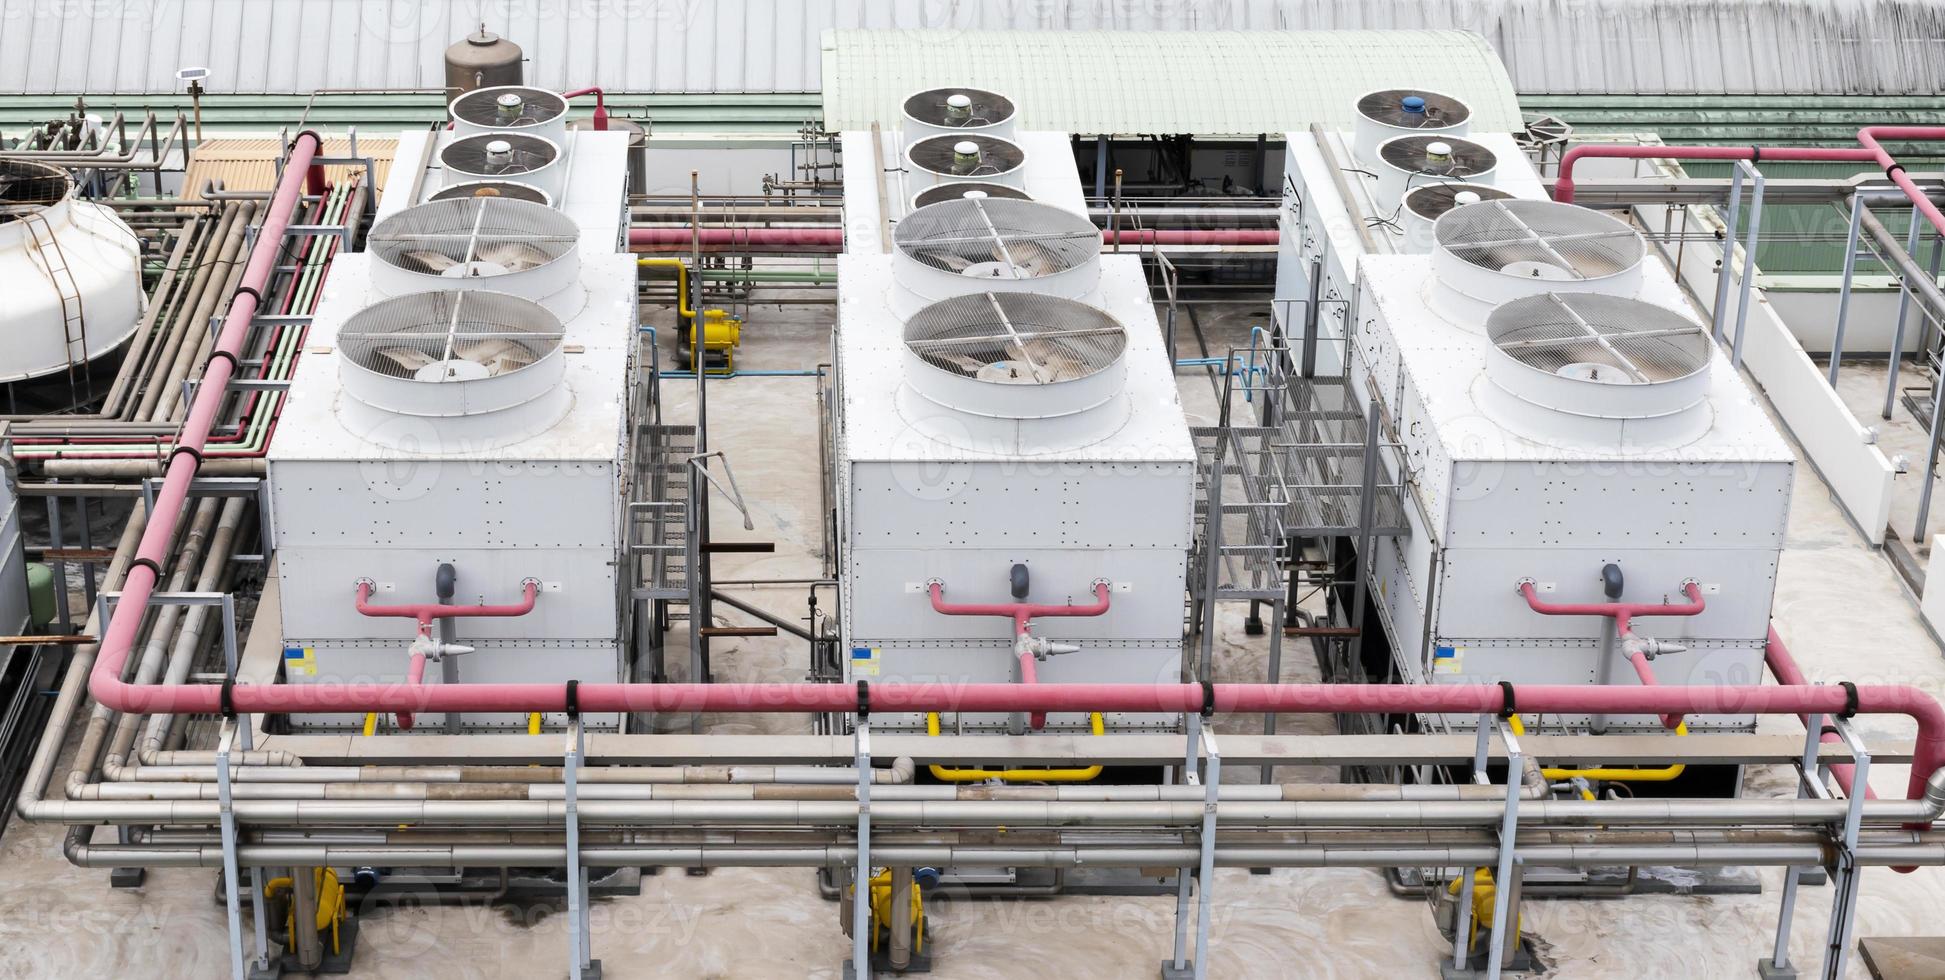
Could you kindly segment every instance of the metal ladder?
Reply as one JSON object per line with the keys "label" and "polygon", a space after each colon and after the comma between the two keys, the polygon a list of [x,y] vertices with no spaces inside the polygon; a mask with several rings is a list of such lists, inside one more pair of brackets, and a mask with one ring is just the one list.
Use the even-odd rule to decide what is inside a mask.
{"label": "metal ladder", "polygon": [[[77,362],[76,343],[80,343],[79,362],[85,366],[88,353],[84,311],[80,292],[62,248],[42,213],[26,212],[19,219],[28,232],[27,239],[38,262],[60,299],[62,307],[67,375],[71,391],[75,387]],[[85,369],[81,373],[87,397],[92,398],[91,379]]]}

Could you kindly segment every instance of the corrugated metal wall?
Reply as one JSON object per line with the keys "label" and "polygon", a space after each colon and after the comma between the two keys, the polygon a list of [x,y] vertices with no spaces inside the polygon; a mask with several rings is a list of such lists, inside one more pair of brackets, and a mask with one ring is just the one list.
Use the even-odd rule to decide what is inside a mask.
{"label": "corrugated metal wall", "polygon": [[1158,0],[0,0],[0,92],[162,93],[177,90],[173,71],[188,64],[211,67],[213,92],[288,93],[347,87],[408,89],[439,86],[441,49],[482,20],[527,49],[534,83],[557,87],[597,83],[617,91],[708,92],[799,92],[819,90],[819,36],[826,28],[1081,29],[1228,29],[1459,28],[1480,33],[1499,51],[1522,93],[1735,93],[1934,94],[1945,90],[1945,4],[1931,0]]}

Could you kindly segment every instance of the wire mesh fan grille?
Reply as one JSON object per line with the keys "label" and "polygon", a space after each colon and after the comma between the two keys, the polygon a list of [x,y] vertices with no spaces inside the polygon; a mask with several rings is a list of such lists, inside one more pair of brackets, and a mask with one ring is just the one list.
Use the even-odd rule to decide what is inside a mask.
{"label": "wire mesh fan grille", "polygon": [[1127,347],[1124,327],[1107,313],[1081,302],[1030,293],[972,293],[928,305],[905,324],[904,336],[907,347],[930,364],[952,374],[993,383],[1043,385],[1089,377],[1115,365]]}
{"label": "wire mesh fan grille", "polygon": [[518,200],[547,205],[549,200],[545,192],[534,186],[508,181],[473,181],[448,186],[433,194],[429,199],[433,201],[454,200],[470,198],[494,198]]}
{"label": "wire mesh fan grille", "polygon": [[1414,214],[1427,220],[1435,220],[1449,211],[1461,206],[1456,199],[1460,194],[1469,193],[1475,195],[1479,201],[1505,200],[1513,197],[1509,192],[1486,185],[1460,183],[1456,184],[1438,184],[1419,187],[1409,192],[1405,198],[1405,205]]}
{"label": "wire mesh fan grille", "polygon": [[[1387,165],[1409,172],[1461,178],[1490,172],[1496,167],[1496,156],[1491,150],[1477,143],[1451,136],[1401,136],[1382,143],[1379,148],[1380,157]],[[1436,144],[1442,144],[1447,152],[1435,155],[1431,149]]]}
{"label": "wire mesh fan grille", "polygon": [[1003,199],[963,199],[930,205],[914,211],[896,225],[895,244],[903,254],[933,268],[979,278],[1028,279],[1064,272],[1084,263],[1100,252],[1101,234],[1091,221],[1064,209],[1034,202]]}
{"label": "wire mesh fan grille", "polygon": [[551,263],[572,251],[578,242],[578,227],[563,214],[543,205],[489,197],[429,202],[403,211],[379,223],[367,236],[367,249],[394,267],[426,275],[486,277],[521,272]]}
{"label": "wire mesh fan grille", "polygon": [[554,121],[564,115],[567,109],[566,101],[556,93],[534,88],[507,86],[478,89],[465,93],[453,101],[451,111],[455,117],[477,126],[505,129],[515,129],[540,125]]}
{"label": "wire mesh fan grille", "polygon": [[1435,233],[1439,246],[1472,265],[1535,278],[1561,280],[1598,278],[1631,269],[1645,257],[1645,244],[1629,225],[1590,209],[1548,201],[1502,200],[1457,207],[1438,220]]}
{"label": "wire mesh fan grille", "polygon": [[0,222],[16,220],[22,213],[30,212],[58,202],[67,196],[72,184],[69,174],[63,170],[31,162],[0,160]]}
{"label": "wire mesh fan grille", "polygon": [[[1357,110],[1361,116],[1386,125],[1399,128],[1446,128],[1464,123],[1470,116],[1470,109],[1460,100],[1442,94],[1413,89],[1391,89],[1369,93],[1358,99]],[[1405,106],[1408,98],[1420,99],[1422,103],[1422,111],[1412,111]]]}
{"label": "wire mesh fan grille", "polygon": [[[918,141],[911,146],[908,154],[911,163],[933,173],[972,178],[1000,175],[1017,169],[1024,163],[1024,151],[1013,142],[995,137],[976,134],[935,136]],[[971,142],[977,147],[976,158],[962,157],[955,148],[961,142]]]}
{"label": "wire mesh fan grille", "polygon": [[[911,118],[931,125],[945,127],[985,127],[1006,121],[1014,115],[1015,107],[1010,100],[994,92],[971,88],[945,88],[921,92],[907,98],[903,105],[903,112]],[[956,96],[964,96],[967,104],[960,107],[949,102]]]}
{"label": "wire mesh fan grille", "polygon": [[954,181],[933,186],[917,194],[914,199],[915,208],[947,201],[961,200],[971,193],[984,194],[988,199],[1001,198],[1020,200],[1031,200],[1031,196],[1024,190],[1002,184],[978,181]]}
{"label": "wire mesh fan grille", "polygon": [[1521,298],[1498,306],[1487,320],[1487,333],[1496,347],[1515,360],[1549,374],[1602,384],[1652,384],[1686,378],[1707,367],[1713,345],[1704,328],[1671,310],[1638,300],[1595,294],[1553,294]]}
{"label": "wire mesh fan grille", "polygon": [[417,293],[384,301],[351,316],[337,337],[342,356],[360,367],[386,377],[432,382],[463,381],[510,374],[525,368],[561,347],[564,335],[558,319],[537,304],[511,295],[480,290]]}
{"label": "wire mesh fan grille", "polygon": [[554,162],[560,154],[557,146],[549,140],[519,133],[484,133],[453,140],[440,154],[441,163],[449,169],[468,174],[491,176],[528,173],[542,168]]}

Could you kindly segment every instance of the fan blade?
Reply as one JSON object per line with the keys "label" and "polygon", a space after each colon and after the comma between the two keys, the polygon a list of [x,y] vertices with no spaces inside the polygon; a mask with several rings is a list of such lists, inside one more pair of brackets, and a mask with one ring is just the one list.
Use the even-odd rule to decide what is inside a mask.
{"label": "fan blade", "polygon": [[504,339],[492,339],[454,346],[454,355],[487,366],[489,370],[489,376],[501,375],[534,363],[534,355],[523,346]]}
{"label": "fan blade", "polygon": [[403,252],[401,257],[415,267],[414,271],[420,271],[437,274],[458,265],[460,261],[438,251],[429,249],[414,249]]}
{"label": "fan blade", "polygon": [[535,268],[548,262],[550,258],[544,250],[530,243],[514,242],[498,242],[480,247],[476,252],[477,258],[514,272]]}
{"label": "fan blade", "polygon": [[926,249],[914,255],[918,258],[933,263],[949,271],[958,272],[970,267],[974,262],[971,258],[961,255],[949,248]]}
{"label": "fan blade", "polygon": [[1018,269],[1021,278],[1034,278],[1060,271],[1060,261],[1051,251],[1036,242],[1028,241],[1015,241],[1002,250],[997,244],[994,249],[994,259],[1005,262],[1009,256],[1014,267]]}
{"label": "fan blade", "polygon": [[435,363],[435,359],[429,354],[419,349],[407,347],[390,347],[374,351],[375,355],[386,359],[397,365],[406,372],[413,372]]}

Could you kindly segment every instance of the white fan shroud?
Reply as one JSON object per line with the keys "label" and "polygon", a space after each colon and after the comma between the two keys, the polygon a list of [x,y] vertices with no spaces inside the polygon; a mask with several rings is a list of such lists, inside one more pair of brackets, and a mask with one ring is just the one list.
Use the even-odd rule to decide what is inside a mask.
{"label": "white fan shroud", "polygon": [[[504,180],[538,187],[558,203],[565,183],[567,167],[562,142],[522,133],[490,132],[455,137],[439,151],[439,160],[444,172],[443,185],[486,180]],[[493,144],[505,143],[507,163],[492,162],[499,155]]]}
{"label": "white fan shroud", "polygon": [[[1001,93],[965,86],[948,86],[921,91],[909,96],[901,103],[904,135],[908,142],[937,135],[980,134],[1009,138],[1013,136],[1017,105]],[[948,100],[955,96],[968,98],[971,117],[965,124],[955,125],[947,121]]]}
{"label": "white fan shroud", "polygon": [[570,320],[586,305],[586,291],[580,282],[579,227],[564,214],[544,205],[514,199],[487,197],[433,201],[400,211],[375,225],[366,238],[366,249],[378,260],[371,264],[373,288],[384,297],[425,291],[481,288],[516,295],[541,303],[563,321]]}
{"label": "white fan shroud", "polygon": [[1024,200],[985,198],[950,200],[916,209],[897,224],[894,235],[894,279],[923,303],[975,292],[1031,292],[1077,299],[1091,295],[1099,284],[1100,230],[1087,218],[1057,206]]}
{"label": "white fan shroud", "polygon": [[[1010,140],[990,135],[964,133],[928,137],[909,142],[904,153],[907,184],[917,191],[938,183],[970,181],[988,182],[1025,188],[1026,149]],[[951,165],[957,145],[963,142],[974,144],[980,162],[967,173],[954,172]]]}
{"label": "white fan shroud", "polygon": [[[568,101],[555,92],[524,85],[504,85],[473,89],[455,98],[449,105],[454,131],[462,135],[496,132],[515,132],[542,137],[558,143],[566,142]],[[501,97],[520,98],[523,109],[511,120],[501,120],[495,105]]]}
{"label": "white fan shroud", "polygon": [[481,197],[523,200],[551,207],[553,199],[545,190],[531,185],[501,180],[481,180],[451,183],[442,187],[427,197],[427,201],[451,200]]}
{"label": "white fan shroud", "polygon": [[906,380],[919,395],[943,408],[968,415],[1015,420],[1056,418],[1089,412],[1121,396],[1126,380],[1126,330],[1120,322],[1102,309],[1069,299],[1026,292],[986,292],[953,297],[928,305],[905,323]]}
{"label": "white fan shroud", "polygon": [[385,445],[427,455],[451,455],[523,441],[551,427],[565,415],[573,400],[563,381],[565,370],[564,331],[558,318],[538,304],[517,296],[480,289],[423,292],[382,300],[347,319],[337,336],[338,373],[346,396],[339,401],[339,417],[349,431]]}
{"label": "white fan shroud", "polygon": [[[1490,185],[1494,183],[1498,159],[1493,151],[1480,143],[1454,136],[1411,134],[1387,139],[1378,145],[1375,159],[1368,168],[1378,175],[1373,193],[1374,204],[1387,216],[1399,208],[1406,193],[1425,184],[1461,182]],[[1450,159],[1446,161],[1434,160],[1431,147],[1444,143]]]}
{"label": "white fan shroud", "polygon": [[[1359,164],[1368,168],[1378,162],[1378,146],[1386,140],[1402,135],[1428,135],[1465,136],[1469,130],[1471,111],[1462,100],[1430,90],[1402,88],[1373,91],[1360,96],[1356,103],[1357,114],[1353,124],[1352,155]],[[1399,112],[1383,113],[1387,118],[1375,118],[1364,109],[1372,105],[1394,105],[1401,109],[1407,97],[1415,97],[1423,101],[1427,111],[1414,117]],[[1413,120],[1411,125],[1404,124],[1407,119]]]}
{"label": "white fan shroud", "polygon": [[1647,245],[1629,224],[1593,209],[1544,200],[1513,199],[1487,201],[1450,209],[1434,223],[1432,307],[1446,319],[1470,331],[1482,331],[1487,315],[1501,304],[1518,298],[1553,292],[1635,296],[1640,292]]}

